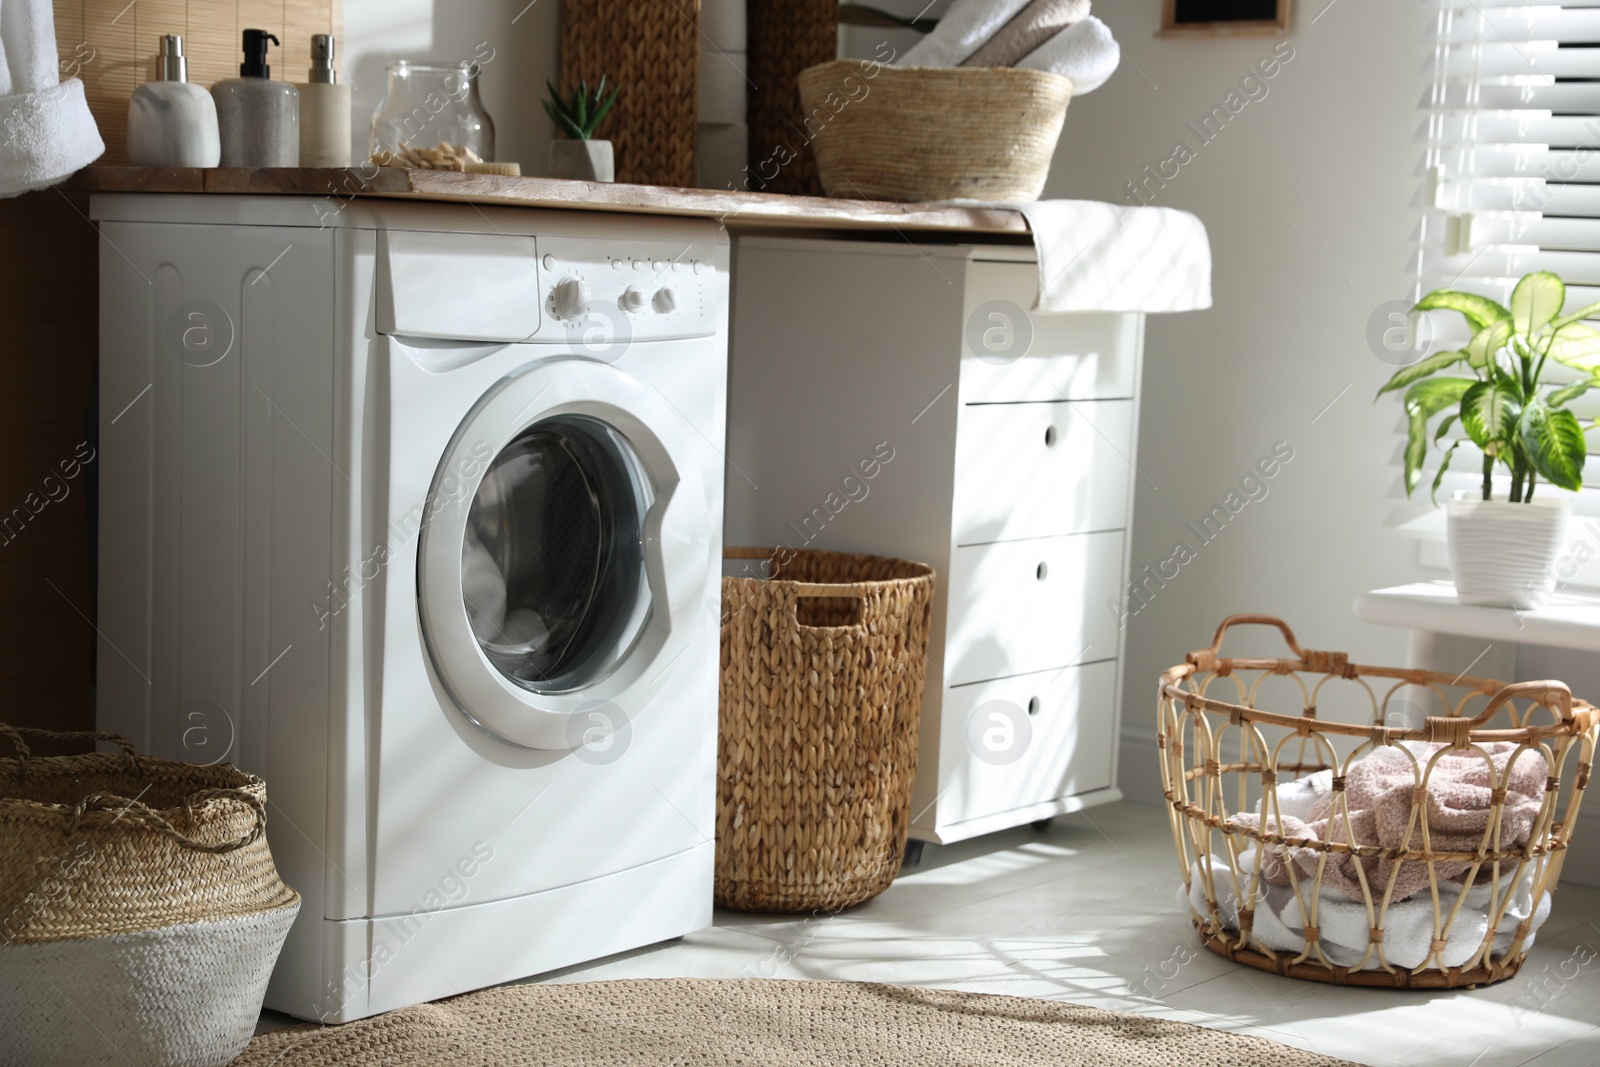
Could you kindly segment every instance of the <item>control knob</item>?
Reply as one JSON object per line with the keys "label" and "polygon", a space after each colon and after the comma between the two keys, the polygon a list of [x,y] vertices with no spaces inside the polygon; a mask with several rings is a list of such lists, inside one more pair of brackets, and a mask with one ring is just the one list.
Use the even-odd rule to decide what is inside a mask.
{"label": "control knob", "polygon": [[655,293],[651,303],[656,312],[664,314],[673,312],[677,306],[675,292],[670,288],[662,288]]}
{"label": "control knob", "polygon": [[552,301],[554,312],[558,318],[569,319],[581,319],[586,312],[590,295],[587,285],[578,277],[569,276],[558,281],[552,291]]}
{"label": "control knob", "polygon": [[647,303],[645,295],[639,288],[631,286],[624,291],[619,299],[619,306],[624,310],[631,313],[637,313],[643,311]]}

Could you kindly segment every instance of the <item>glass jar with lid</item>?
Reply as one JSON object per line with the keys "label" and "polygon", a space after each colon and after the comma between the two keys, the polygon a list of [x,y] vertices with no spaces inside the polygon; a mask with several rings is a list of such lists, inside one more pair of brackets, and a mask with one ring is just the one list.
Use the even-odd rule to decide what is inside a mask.
{"label": "glass jar with lid", "polygon": [[442,143],[468,149],[486,162],[495,159],[495,125],[483,105],[479,91],[480,64],[468,61],[451,64],[418,63],[402,60],[389,64],[386,93],[372,117],[370,147],[373,157],[402,153],[402,146],[432,150]]}

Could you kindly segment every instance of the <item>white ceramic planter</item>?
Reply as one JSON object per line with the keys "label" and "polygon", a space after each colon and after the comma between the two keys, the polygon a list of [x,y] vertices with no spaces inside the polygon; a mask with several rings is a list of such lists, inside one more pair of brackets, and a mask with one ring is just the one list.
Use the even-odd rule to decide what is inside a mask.
{"label": "white ceramic planter", "polygon": [[1448,550],[1459,603],[1530,610],[1541,606],[1549,587],[1549,573],[1563,546],[1570,514],[1570,502],[1565,499],[1538,499],[1525,504],[1499,500],[1484,501],[1471,491],[1460,491],[1448,504]]}
{"label": "white ceramic planter", "polygon": [[590,181],[613,182],[615,176],[612,143],[607,140],[582,140],[556,139],[550,145],[550,169],[552,178]]}

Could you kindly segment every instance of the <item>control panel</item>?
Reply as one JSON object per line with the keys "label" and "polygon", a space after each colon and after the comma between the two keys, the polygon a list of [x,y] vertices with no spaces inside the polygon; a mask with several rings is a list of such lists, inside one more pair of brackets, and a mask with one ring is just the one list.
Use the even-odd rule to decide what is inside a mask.
{"label": "control panel", "polygon": [[646,241],[631,245],[624,242],[542,237],[537,239],[542,307],[546,317],[539,340],[552,341],[564,334],[579,342],[669,339],[709,335],[717,330],[712,296],[717,291],[713,248],[706,244],[672,245]]}

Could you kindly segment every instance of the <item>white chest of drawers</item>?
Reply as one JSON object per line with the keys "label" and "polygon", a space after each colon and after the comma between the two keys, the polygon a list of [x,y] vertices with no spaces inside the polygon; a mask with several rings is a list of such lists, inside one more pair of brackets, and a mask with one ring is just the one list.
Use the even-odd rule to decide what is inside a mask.
{"label": "white chest of drawers", "polygon": [[913,838],[948,843],[1115,799],[1123,637],[1115,606],[1127,579],[1143,316],[1130,313],[1030,314],[1038,277],[1031,248],[743,238],[735,246],[725,543],[868,552],[921,560],[938,570],[911,832]]}

